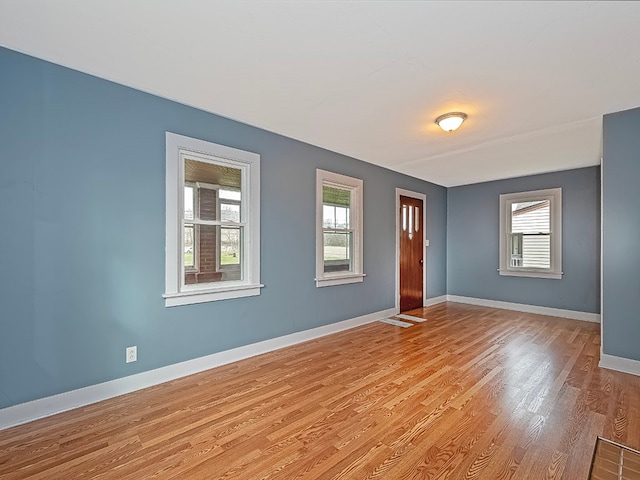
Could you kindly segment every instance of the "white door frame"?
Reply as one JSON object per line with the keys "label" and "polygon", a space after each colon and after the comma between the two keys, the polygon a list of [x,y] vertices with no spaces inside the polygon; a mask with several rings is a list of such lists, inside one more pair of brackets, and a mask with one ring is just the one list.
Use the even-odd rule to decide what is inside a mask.
{"label": "white door frame", "polygon": [[423,263],[423,284],[422,305],[425,306],[426,292],[426,274],[427,270],[426,253],[426,242],[427,218],[426,214],[427,206],[427,199],[425,194],[400,188],[396,188],[396,202],[395,212],[396,224],[395,243],[396,247],[395,275],[395,310],[398,314],[400,310],[400,245],[399,240],[401,224],[399,211],[400,207],[400,196],[404,196],[419,199],[423,202],[422,222],[423,228],[422,227]]}

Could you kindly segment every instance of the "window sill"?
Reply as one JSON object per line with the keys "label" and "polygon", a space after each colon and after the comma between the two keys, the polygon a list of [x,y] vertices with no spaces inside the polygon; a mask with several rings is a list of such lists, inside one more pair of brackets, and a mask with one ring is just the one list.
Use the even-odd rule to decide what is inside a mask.
{"label": "window sill", "polygon": [[357,283],[361,283],[366,275],[367,274],[358,274],[350,273],[348,274],[331,276],[327,276],[320,278],[315,279],[316,283],[316,287],[322,287],[339,285]]}
{"label": "window sill", "polygon": [[238,285],[202,290],[193,290],[174,293],[166,293],[162,295],[165,300],[165,307],[169,307],[209,302],[221,300],[261,295],[261,288],[265,286],[261,284],[253,284],[251,285]]}
{"label": "window sill", "polygon": [[563,272],[540,271],[536,270],[499,270],[498,271],[501,276],[511,276],[524,277],[537,278],[558,279],[562,279]]}

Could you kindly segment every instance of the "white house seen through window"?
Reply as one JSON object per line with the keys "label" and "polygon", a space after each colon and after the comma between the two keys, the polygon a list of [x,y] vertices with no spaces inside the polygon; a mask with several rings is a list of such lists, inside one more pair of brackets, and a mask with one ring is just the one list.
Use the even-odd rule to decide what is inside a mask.
{"label": "white house seen through window", "polygon": [[500,275],[529,276],[551,278],[560,278],[562,274],[562,243],[562,227],[561,188],[501,195],[500,248]]}

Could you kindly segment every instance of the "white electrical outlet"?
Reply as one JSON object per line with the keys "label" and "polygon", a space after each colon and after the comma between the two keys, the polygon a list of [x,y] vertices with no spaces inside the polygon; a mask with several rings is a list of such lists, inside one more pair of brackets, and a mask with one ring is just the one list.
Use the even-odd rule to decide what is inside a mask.
{"label": "white electrical outlet", "polygon": [[137,346],[126,347],[126,363],[136,362],[137,360]]}

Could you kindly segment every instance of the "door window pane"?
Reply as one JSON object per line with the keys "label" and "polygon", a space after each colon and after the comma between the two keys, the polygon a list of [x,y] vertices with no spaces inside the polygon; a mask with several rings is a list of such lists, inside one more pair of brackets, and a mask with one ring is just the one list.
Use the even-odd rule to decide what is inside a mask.
{"label": "door window pane", "polygon": [[409,208],[408,218],[409,220],[408,234],[410,239],[414,238],[413,237],[413,206],[410,205]]}
{"label": "door window pane", "polygon": [[402,230],[405,231],[406,231],[407,227],[407,207],[408,206],[404,205],[402,207]]}

